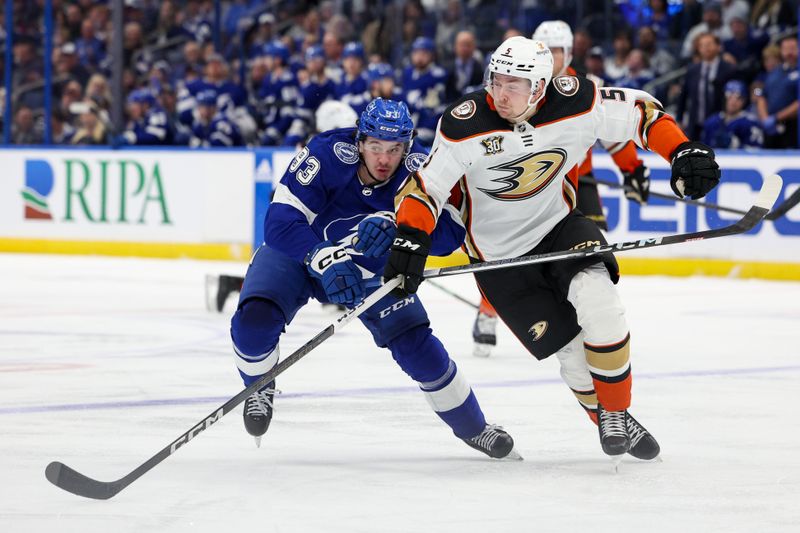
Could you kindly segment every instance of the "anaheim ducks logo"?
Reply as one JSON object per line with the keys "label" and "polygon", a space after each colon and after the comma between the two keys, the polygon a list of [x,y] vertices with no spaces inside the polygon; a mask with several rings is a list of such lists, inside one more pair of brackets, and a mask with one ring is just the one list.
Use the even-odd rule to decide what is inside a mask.
{"label": "anaheim ducks logo", "polygon": [[573,76],[559,76],[553,80],[553,84],[558,92],[565,96],[571,96],[577,93],[579,86],[579,81],[577,77]]}
{"label": "anaheim ducks logo", "polygon": [[548,328],[548,321],[539,321],[531,326],[528,331],[532,334],[533,340],[534,342],[539,340],[543,337],[546,332]]}
{"label": "anaheim ducks logo", "polygon": [[470,118],[475,114],[476,110],[476,103],[472,100],[467,100],[467,101],[454,108],[451,112],[451,114],[454,118],[462,120],[466,120]]}
{"label": "anaheim ducks logo", "polygon": [[500,188],[492,190],[481,188],[479,190],[498,200],[505,201],[516,201],[528,199],[539,193],[554,180],[566,162],[566,152],[559,148],[527,155],[512,161],[488,168],[492,170],[506,174],[490,181],[504,185]]}

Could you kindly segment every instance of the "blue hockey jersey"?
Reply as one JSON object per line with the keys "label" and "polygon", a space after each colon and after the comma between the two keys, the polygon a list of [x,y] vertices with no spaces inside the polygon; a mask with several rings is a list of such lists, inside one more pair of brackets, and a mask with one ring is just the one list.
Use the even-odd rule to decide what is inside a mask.
{"label": "blue hockey jersey", "polygon": [[196,106],[196,96],[201,92],[208,90],[214,90],[217,94],[217,111],[223,115],[230,118],[238,108],[247,106],[247,94],[244,88],[230,81],[215,83],[200,79],[190,82],[179,90],[178,95],[177,109],[181,123],[191,126],[194,120],[193,111]]}
{"label": "blue hockey jersey", "polygon": [[420,71],[411,66],[405,68],[402,77],[403,100],[408,104],[417,127],[419,139],[428,146],[432,144],[438,121],[447,103],[445,94],[447,74],[445,70],[435,64],[431,64],[425,69]]}
{"label": "blue hockey jersey", "polygon": [[[375,186],[363,186],[356,173],[361,162],[355,140],[356,128],[343,128],[319,134],[293,159],[278,186],[265,220],[264,232],[266,245],[302,262],[313,247],[323,241],[352,245],[360,221],[369,215],[379,212],[394,212],[394,195],[406,176],[419,168],[427,156],[427,151],[413,148],[400,165],[395,175],[382,184]],[[445,208],[433,235],[432,255],[444,255],[458,248],[464,240],[465,230],[455,209]],[[355,263],[361,267],[365,278],[381,274],[388,255],[378,258],[366,258],[351,249],[347,249]]]}
{"label": "blue hockey jersey", "polygon": [[148,110],[142,118],[136,121],[129,122],[127,127],[120,138],[124,143],[132,145],[172,145],[174,132],[163,109],[156,106]]}
{"label": "blue hockey jersey", "polygon": [[755,117],[742,111],[732,119],[726,119],[725,114],[721,113],[714,114],[705,121],[703,129],[702,142],[714,148],[732,149],[745,148],[762,148],[764,140],[764,133],[760,124]]}
{"label": "blue hockey jersey", "polygon": [[220,115],[216,115],[212,121],[207,124],[202,123],[199,119],[192,124],[192,133],[190,141],[190,146],[197,147],[226,147],[243,146],[244,144],[242,137],[237,127],[231,122]]}
{"label": "blue hockey jersey", "polygon": [[340,83],[336,84],[334,92],[334,98],[351,106],[358,115],[363,112],[370,101],[371,97],[366,76],[363,74],[356,77],[357,78],[350,79],[345,76]]}

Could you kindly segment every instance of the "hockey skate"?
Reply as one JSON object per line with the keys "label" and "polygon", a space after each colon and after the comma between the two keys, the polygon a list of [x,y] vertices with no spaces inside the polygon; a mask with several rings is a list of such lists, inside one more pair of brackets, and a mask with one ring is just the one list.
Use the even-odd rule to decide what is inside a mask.
{"label": "hockey skate", "polygon": [[629,417],[627,410],[611,411],[606,411],[602,405],[598,404],[598,427],[601,444],[603,451],[608,455],[617,458],[628,452],[631,446],[631,440],[628,431],[628,421]]}
{"label": "hockey skate", "polygon": [[479,311],[474,322],[472,334],[474,342],[473,356],[485,358],[489,356],[493,347],[495,346],[497,341],[496,334],[497,317],[486,314]]}
{"label": "hockey skate", "polygon": [[268,430],[273,414],[274,406],[273,402],[276,391],[274,380],[266,386],[249,397],[245,401],[243,417],[246,431],[255,438],[256,445],[260,448],[261,438]]}
{"label": "hockey skate", "polygon": [[627,426],[630,439],[630,445],[629,454],[641,460],[652,460],[657,458],[660,453],[660,446],[653,436],[636,420],[628,413],[627,418]]}
{"label": "hockey skate", "polygon": [[243,280],[241,277],[226,275],[221,275],[217,276],[209,274],[206,277],[206,303],[208,311],[213,311],[222,312],[226,302],[231,293],[240,291]]}
{"label": "hockey skate", "polygon": [[522,460],[522,458],[514,449],[514,442],[512,437],[499,426],[487,424],[482,432],[470,439],[461,439],[471,447],[480,451],[493,458],[500,459],[507,459]]}

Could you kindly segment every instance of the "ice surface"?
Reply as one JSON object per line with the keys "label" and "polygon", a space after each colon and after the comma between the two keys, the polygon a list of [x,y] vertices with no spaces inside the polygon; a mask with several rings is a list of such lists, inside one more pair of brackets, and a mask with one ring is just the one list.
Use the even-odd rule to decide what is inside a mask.
{"label": "ice surface", "polygon": [[[44,468],[57,459],[92,477],[108,481],[126,474],[240,390],[227,335],[232,300],[223,315],[204,310],[204,275],[210,272],[243,273],[242,264],[188,261],[0,255],[0,529],[3,533],[70,532],[407,532],[566,531],[623,532],[800,531],[800,423],[796,401],[800,375],[800,284],[718,279],[624,278],[620,286],[632,332],[635,416],[661,441],[663,463],[643,463],[627,457],[616,475],[601,451],[595,429],[560,379],[556,360],[540,362],[525,354],[507,329],[499,330],[499,345],[488,360],[471,356],[472,309],[429,285],[420,290],[436,331],[469,379],[489,419],[510,431],[525,462],[499,462],[486,458],[453,437],[386,352],[375,347],[363,326],[353,322],[280,377],[276,416],[259,450],[243,429],[239,411],[232,413],[110,501],[86,500],[62,491],[45,481]],[[312,302],[288,329],[281,346],[288,355],[336,316]],[[477,301],[477,291],[469,276],[440,280]]]}

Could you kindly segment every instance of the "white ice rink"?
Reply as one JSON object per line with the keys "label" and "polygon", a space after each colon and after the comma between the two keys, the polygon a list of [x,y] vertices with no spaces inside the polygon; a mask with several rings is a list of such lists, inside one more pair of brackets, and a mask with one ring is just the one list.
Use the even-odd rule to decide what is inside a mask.
{"label": "white ice rink", "polygon": [[[243,273],[243,264],[0,254],[0,533],[103,532],[548,532],[555,531],[628,532],[800,532],[800,418],[796,404],[800,382],[800,284],[701,278],[624,278],[620,285],[633,335],[634,414],[661,442],[663,463],[643,463],[627,457],[616,475],[601,451],[595,429],[559,377],[556,360],[536,361],[502,328],[497,349],[486,361],[471,356],[472,309],[427,285],[421,291],[434,328],[472,384],[489,420],[504,426],[514,437],[524,462],[491,461],[453,437],[387,353],[373,346],[366,330],[355,321],[280,377],[275,419],[259,450],[243,429],[239,408],[109,501],[86,500],[60,490],[44,479],[45,465],[57,459],[92,477],[111,481],[129,472],[240,390],[228,338],[229,313],[211,314],[204,309],[203,280],[207,272]],[[290,327],[281,344],[284,355],[304,343],[335,316],[312,302]],[[446,285],[478,299],[471,277],[447,279]]]}

